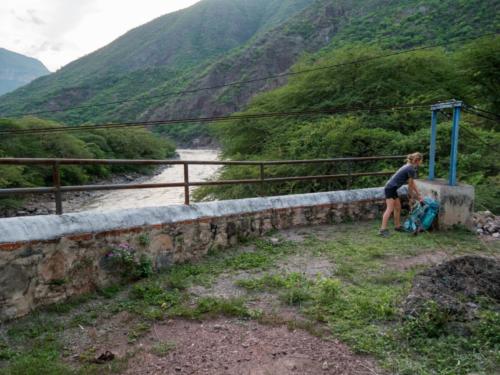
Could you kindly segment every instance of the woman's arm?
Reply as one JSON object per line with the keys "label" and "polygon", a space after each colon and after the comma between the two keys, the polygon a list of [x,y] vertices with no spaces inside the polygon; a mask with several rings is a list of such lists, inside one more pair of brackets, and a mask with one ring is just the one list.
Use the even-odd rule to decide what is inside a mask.
{"label": "woman's arm", "polygon": [[411,196],[412,195],[414,194],[414,196],[419,202],[422,198],[415,183],[415,181],[413,178],[409,178],[408,183],[408,190]]}

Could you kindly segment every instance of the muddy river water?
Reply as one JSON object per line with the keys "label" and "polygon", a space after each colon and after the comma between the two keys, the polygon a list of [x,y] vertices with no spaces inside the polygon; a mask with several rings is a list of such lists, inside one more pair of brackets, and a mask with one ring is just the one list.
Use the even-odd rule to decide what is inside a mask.
{"label": "muddy river water", "polygon": [[[177,188],[166,188],[110,191],[95,197],[89,202],[78,209],[78,211],[103,211],[121,209],[182,204],[184,203],[184,187]],[[175,165],[167,168],[157,175],[140,183],[166,183],[183,182],[184,178],[182,165]],[[219,150],[187,149],[178,149],[177,152],[180,160],[204,160],[211,161],[218,160],[219,156]],[[189,177],[190,181],[203,181],[215,175],[221,166],[216,165],[189,165]],[[191,191],[197,188],[192,187]]]}

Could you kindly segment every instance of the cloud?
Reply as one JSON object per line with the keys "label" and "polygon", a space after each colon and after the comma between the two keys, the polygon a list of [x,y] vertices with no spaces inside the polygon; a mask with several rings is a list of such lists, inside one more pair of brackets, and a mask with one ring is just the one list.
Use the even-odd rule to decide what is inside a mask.
{"label": "cloud", "polygon": [[12,14],[15,18],[17,20],[22,23],[27,24],[34,24],[38,26],[42,26],[46,24],[46,22],[41,18],[37,15],[37,11],[34,9],[28,9],[21,15],[17,13],[15,9],[10,9],[10,14]]}
{"label": "cloud", "polygon": [[162,15],[193,4],[200,0],[150,0],[136,1],[114,0],[0,0],[0,46],[42,60],[52,71],[62,66],[109,43],[129,30]]}
{"label": "cloud", "polygon": [[37,25],[43,25],[47,23],[39,17],[37,15],[37,11],[33,9],[28,9],[27,12],[31,17],[31,22],[32,22]]}
{"label": "cloud", "polygon": [[42,43],[35,45],[31,45],[31,49],[33,54],[37,54],[49,51],[58,52],[64,50],[64,43],[60,42],[56,42],[46,41]]}

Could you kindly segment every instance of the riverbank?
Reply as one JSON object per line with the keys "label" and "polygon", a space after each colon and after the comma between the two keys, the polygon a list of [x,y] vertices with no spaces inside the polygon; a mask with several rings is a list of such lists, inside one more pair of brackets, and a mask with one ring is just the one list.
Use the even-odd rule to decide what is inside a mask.
{"label": "riverbank", "polygon": [[[150,189],[110,191],[75,192],[63,194],[63,209],[64,213],[92,210],[108,210],[116,208],[127,208],[171,204],[179,204],[183,202],[183,188],[173,188],[171,189]],[[94,185],[152,183],[182,181],[182,172],[180,166],[159,166],[151,174],[129,173],[114,176],[93,182]],[[16,208],[0,209],[0,218],[24,216],[46,215],[55,213],[55,203],[53,194],[27,196],[21,206]],[[177,156],[174,160],[218,160],[219,151],[206,149],[177,149]],[[190,172],[191,180],[204,180],[211,177],[218,170],[218,166],[194,166]]]}

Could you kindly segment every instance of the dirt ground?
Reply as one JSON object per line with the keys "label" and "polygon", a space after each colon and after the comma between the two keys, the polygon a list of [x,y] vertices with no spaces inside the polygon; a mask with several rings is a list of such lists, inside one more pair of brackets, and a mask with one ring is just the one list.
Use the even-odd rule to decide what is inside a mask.
{"label": "dirt ground", "polygon": [[[243,375],[330,374],[371,374],[378,373],[370,360],[353,354],[346,346],[336,340],[325,340],[311,335],[303,330],[289,330],[286,326],[273,327],[265,326],[252,321],[230,320],[218,319],[206,322],[197,322],[178,320],[172,321],[165,325],[155,326],[152,333],[143,340],[144,349],[130,362],[126,374],[185,374],[228,375],[239,374]],[[151,346],[158,341],[171,341],[175,348],[163,357],[150,353]]]}
{"label": "dirt ground", "polygon": [[[299,374],[307,375],[326,374],[387,374],[373,358],[354,353],[349,347],[332,336],[331,327],[305,314],[300,305],[285,304],[276,291],[265,289],[255,290],[238,286],[238,281],[259,279],[267,275],[299,274],[308,280],[346,276],[346,284],[360,279],[350,277],[352,273],[342,262],[355,262],[362,258],[349,259],[350,253],[364,249],[371,259],[376,259],[380,268],[363,270],[361,277],[373,277],[373,272],[403,272],[410,269],[424,269],[456,258],[462,253],[445,244],[443,237],[438,240],[439,247],[434,251],[428,248],[399,251],[407,237],[394,238],[392,246],[399,252],[377,253],[380,244],[369,234],[377,229],[369,223],[355,226],[322,226],[281,231],[267,238],[266,242],[277,246],[281,243],[291,243],[293,251],[280,255],[270,267],[258,267],[246,269],[225,269],[208,283],[193,283],[184,291],[192,307],[201,299],[211,297],[222,300],[240,298],[244,301],[245,307],[261,314],[259,318],[227,317],[216,314],[214,318],[207,317],[192,319],[176,318],[147,319],[119,304],[130,303],[130,287],[110,299],[99,297],[86,302],[58,318],[62,327],[63,361],[72,367],[95,366],[92,373],[217,375],[221,374],[276,375]],[[346,249],[342,256],[332,257],[320,251],[322,243],[338,246],[338,250]],[[355,246],[339,234],[354,231],[366,233],[362,238],[356,234],[358,250],[348,246]],[[248,244],[232,250],[232,254],[259,252],[256,244]],[[314,250],[308,245],[310,240],[317,241]],[[492,257],[500,257],[497,252],[492,252]]]}
{"label": "dirt ground", "polygon": [[[304,329],[292,327],[308,324],[297,308],[282,304],[275,294],[263,292],[253,293],[234,285],[239,280],[259,277],[270,271],[254,270],[220,274],[210,287],[194,285],[188,289],[193,301],[202,297],[232,298],[245,297],[249,308],[260,310],[272,320],[271,324],[262,324],[256,321],[232,318],[197,321],[181,319],[173,319],[156,323],[134,342],[130,343],[130,331],[141,324],[132,314],[121,312],[109,319],[99,322],[93,327],[81,327],[65,332],[69,352],[80,353],[68,358],[69,363],[77,364],[90,358],[96,358],[107,351],[113,352],[115,359],[129,358],[126,374],[171,374],[216,375],[222,374],[275,375],[298,374],[308,375],[325,374],[383,374],[371,358],[354,354],[346,345],[328,336],[319,337],[322,327],[315,327],[315,336]],[[294,272],[302,274],[308,278],[329,277],[335,272],[335,266],[328,258],[298,253],[281,259],[271,272],[280,274]],[[312,232],[304,230],[292,230],[282,232],[270,241],[290,241],[301,243]],[[326,238],[329,232],[327,227],[318,227],[314,233]],[[253,252],[252,246],[244,246],[242,252]],[[157,347],[165,349],[159,353]]]}

